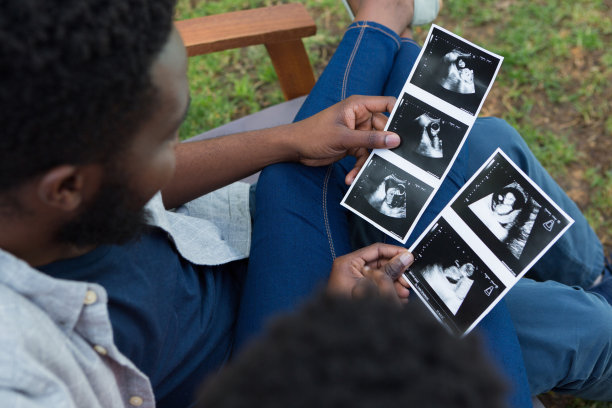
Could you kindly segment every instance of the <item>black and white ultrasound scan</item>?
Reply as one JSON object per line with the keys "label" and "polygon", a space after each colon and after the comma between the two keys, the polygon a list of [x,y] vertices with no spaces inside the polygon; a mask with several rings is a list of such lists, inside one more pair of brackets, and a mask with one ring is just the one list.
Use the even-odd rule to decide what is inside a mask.
{"label": "black and white ultrasound scan", "polygon": [[503,155],[499,154],[489,161],[481,173],[465,189],[451,207],[465,223],[481,237],[511,271],[516,275],[522,272],[557,235],[571,223],[564,215],[546,196],[544,192],[526,178]]}
{"label": "black and white ultrasound scan", "polygon": [[[409,249],[415,256],[415,261],[403,276],[417,295],[450,332],[461,336],[470,332],[507,292],[563,234],[574,221],[502,151],[497,149],[446,205]],[[436,25],[432,25],[425,44],[396,102],[385,129],[399,134],[401,142],[397,149],[374,149],[340,204],[405,245],[420,218],[442,184],[458,157],[503,61],[503,57],[490,52]]]}
{"label": "black and white ultrasound scan", "polygon": [[432,191],[431,187],[380,156],[375,155],[367,162],[362,173],[351,192],[345,199],[345,203],[360,215],[395,238],[401,240],[423,207],[424,203]]}
{"label": "black and white ultrasound scan", "polygon": [[[385,129],[397,133],[401,140],[400,146],[391,150],[375,149],[362,169],[366,169],[375,156],[399,169],[390,172],[380,179],[377,194],[372,195],[364,185],[370,183],[369,170],[360,172],[340,204],[402,243],[407,241],[417,222],[456,160],[501,64],[503,58],[487,51],[436,25],[432,25],[425,44],[398,98]],[[402,188],[391,187],[385,190],[383,185],[417,185],[413,180],[418,180],[419,194],[401,193]],[[385,191],[389,192],[389,202],[382,200],[380,206],[365,196],[358,199],[357,195],[366,192],[372,196],[383,197]],[[370,213],[370,207],[380,208],[374,215]],[[445,96],[440,93],[439,89],[451,94]]]}
{"label": "black and white ultrasound scan", "polygon": [[387,130],[397,133],[401,139],[401,145],[391,151],[439,179],[441,178],[458,151],[467,132],[468,126],[431,106],[405,93],[402,97],[391,120]]}
{"label": "black and white ultrasound scan", "polygon": [[416,259],[403,276],[436,317],[453,333],[461,336],[472,330],[477,324],[546,251],[555,243],[572,224],[573,220],[560,208],[498,148],[475,174],[457,193],[409,249]]}
{"label": "black and white ultrasound scan", "polygon": [[456,335],[461,335],[467,331],[489,306],[501,295],[505,288],[503,283],[489,268],[486,264],[449,224],[442,216],[429,230],[414,253],[415,261],[406,273],[414,290],[418,292],[421,298],[427,299],[427,305],[442,322]]}
{"label": "black and white ultrasound scan", "polygon": [[476,115],[493,82],[501,62],[499,57],[460,38],[439,28],[435,28],[431,34],[424,48],[424,52],[418,62],[411,82],[415,85],[464,111],[472,115]]}

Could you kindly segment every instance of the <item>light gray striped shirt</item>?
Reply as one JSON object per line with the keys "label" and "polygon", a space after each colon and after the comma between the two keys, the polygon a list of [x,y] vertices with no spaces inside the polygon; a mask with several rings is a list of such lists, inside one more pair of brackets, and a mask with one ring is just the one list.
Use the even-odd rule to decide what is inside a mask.
{"label": "light gray striped shirt", "polygon": [[[26,263],[0,249],[0,407],[54,407],[155,407],[155,401],[149,380],[114,345],[107,304],[107,295],[103,287],[97,284],[55,279],[32,268]],[[166,230],[183,257],[196,264],[216,265],[247,257],[250,245],[251,228],[248,201],[248,184],[236,183],[192,202],[172,212],[163,210],[160,193],[156,195],[148,205],[153,217],[152,223]]]}

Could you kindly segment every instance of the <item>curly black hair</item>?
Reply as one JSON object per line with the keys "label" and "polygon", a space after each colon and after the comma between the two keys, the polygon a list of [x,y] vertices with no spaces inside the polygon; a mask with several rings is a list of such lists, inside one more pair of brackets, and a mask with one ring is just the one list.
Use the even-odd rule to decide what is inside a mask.
{"label": "curly black hair", "polygon": [[175,0],[7,0],[2,2],[0,17],[0,152],[0,195],[58,164],[77,164],[109,161],[118,150],[125,146],[130,134],[141,124],[156,102],[155,91],[150,74],[151,65],[170,36]]}
{"label": "curly black hair", "polygon": [[263,335],[218,374],[208,379],[201,388],[197,401],[197,407],[249,408],[254,407],[277,408],[294,407],[322,408],[343,407],[361,408],[384,407],[496,408],[507,406],[505,400],[506,386],[483,353],[478,337],[471,335],[461,340],[448,334],[420,302],[411,302],[406,308],[401,308],[387,300],[372,295],[357,300],[335,297],[321,296],[296,313],[280,319]]}

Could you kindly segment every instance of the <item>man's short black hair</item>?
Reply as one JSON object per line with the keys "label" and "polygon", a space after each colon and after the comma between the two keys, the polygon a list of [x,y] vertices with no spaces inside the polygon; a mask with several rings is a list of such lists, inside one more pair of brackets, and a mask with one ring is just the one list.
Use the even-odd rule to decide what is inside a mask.
{"label": "man's short black hair", "polygon": [[357,300],[322,296],[298,312],[280,319],[260,338],[217,375],[210,378],[201,390],[197,403],[198,407],[218,408],[352,407],[356,408],[395,407],[493,408],[505,407],[505,386],[483,353],[480,342],[471,335],[461,340],[447,333],[419,301],[414,300],[403,309],[385,299],[371,295]]}
{"label": "man's short black hair", "polygon": [[0,13],[0,169],[0,195],[19,185],[26,180],[60,164],[77,164],[108,161],[114,152],[125,146],[126,137],[137,128],[151,111],[155,103],[155,90],[151,82],[150,67],[170,35],[175,0],[5,0]]}

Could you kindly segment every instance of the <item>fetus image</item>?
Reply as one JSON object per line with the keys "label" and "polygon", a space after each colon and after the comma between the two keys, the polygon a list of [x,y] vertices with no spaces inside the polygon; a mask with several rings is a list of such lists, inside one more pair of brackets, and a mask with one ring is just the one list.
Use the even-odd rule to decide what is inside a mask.
{"label": "fetus image", "polygon": [[407,180],[403,180],[392,174],[387,176],[386,176],[376,189],[376,190],[367,197],[369,204],[383,214],[393,218],[406,218],[406,186]]}
{"label": "fetus image", "polygon": [[470,53],[466,53],[455,49],[443,56],[444,69],[442,77],[439,80],[440,85],[444,88],[450,91],[462,94],[475,94],[474,71],[470,68],[472,56]]}
{"label": "fetus image", "polygon": [[528,238],[532,230],[540,205],[530,199],[522,187],[515,182],[484,197],[468,206],[474,213],[495,236],[499,240],[504,243],[515,258],[520,258]]}
{"label": "fetus image", "polygon": [[443,152],[442,141],[439,134],[441,127],[441,119],[435,119],[424,113],[415,119],[421,127],[421,138],[419,143],[414,150],[416,154],[431,158],[443,158]]}
{"label": "fetus image", "polygon": [[522,192],[515,188],[511,187],[506,187],[501,190],[493,193],[474,203],[469,206],[493,233],[500,241],[504,242],[508,237],[510,229],[517,224],[519,214],[526,203],[526,199]]}
{"label": "fetus image", "polygon": [[474,276],[475,266],[471,263],[467,263],[461,264],[457,259],[454,264],[445,268],[438,264],[429,265],[422,272],[423,277],[440,298],[445,304],[453,315],[456,315],[461,305],[466,297],[474,282],[473,274]]}

